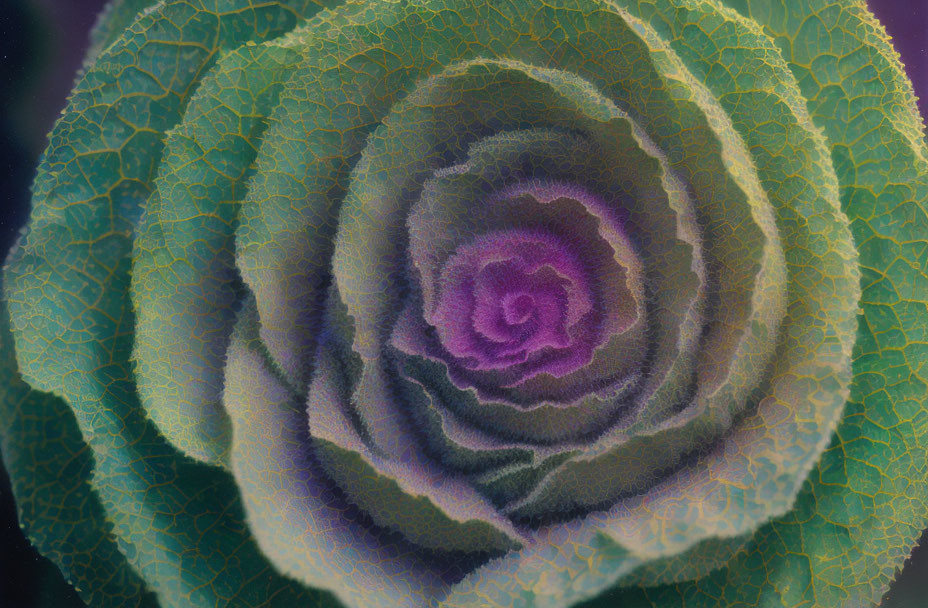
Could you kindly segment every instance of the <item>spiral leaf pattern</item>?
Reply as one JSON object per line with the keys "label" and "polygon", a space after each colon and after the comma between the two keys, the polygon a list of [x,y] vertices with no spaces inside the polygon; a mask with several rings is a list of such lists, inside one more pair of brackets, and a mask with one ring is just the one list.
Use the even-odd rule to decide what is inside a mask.
{"label": "spiral leaf pattern", "polygon": [[38,168],[31,218],[4,269],[0,443],[28,534],[92,606],[566,607],[570,606],[735,607],[863,606],[877,603],[926,522],[928,429],[924,425],[928,174],[923,126],[896,53],[863,2],[809,0],[775,6],[760,0],[279,0],[115,0],[100,18],[89,58]]}

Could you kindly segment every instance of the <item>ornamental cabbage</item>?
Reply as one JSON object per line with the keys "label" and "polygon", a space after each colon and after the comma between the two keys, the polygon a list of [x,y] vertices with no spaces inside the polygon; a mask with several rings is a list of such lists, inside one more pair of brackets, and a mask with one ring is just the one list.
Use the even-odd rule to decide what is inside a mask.
{"label": "ornamental cabbage", "polygon": [[909,83],[883,30],[860,0],[347,0],[114,0],[96,27],[93,48],[37,170],[31,216],[5,267],[0,379],[0,442],[28,535],[91,606],[593,607],[849,607],[876,604],[928,520],[928,308],[928,169],[923,128]]}

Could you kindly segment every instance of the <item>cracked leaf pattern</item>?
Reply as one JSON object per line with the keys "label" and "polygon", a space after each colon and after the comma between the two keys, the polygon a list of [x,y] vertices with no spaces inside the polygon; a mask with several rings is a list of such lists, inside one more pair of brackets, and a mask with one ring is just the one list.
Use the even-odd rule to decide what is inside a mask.
{"label": "cracked leaf pattern", "polygon": [[910,84],[884,30],[858,0],[113,0],[98,20],[82,73],[37,168],[31,217],[4,265],[0,325],[0,443],[26,532],[90,606],[232,607],[783,608],[876,606],[928,521],[928,214],[928,152]]}

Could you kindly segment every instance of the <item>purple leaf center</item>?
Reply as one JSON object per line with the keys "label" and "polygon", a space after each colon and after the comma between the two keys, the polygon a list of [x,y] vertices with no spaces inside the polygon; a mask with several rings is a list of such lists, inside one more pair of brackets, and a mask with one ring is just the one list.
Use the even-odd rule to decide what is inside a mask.
{"label": "purple leaf center", "polygon": [[524,370],[524,379],[546,371],[559,377],[585,364],[598,338],[598,316],[594,312],[590,278],[570,246],[557,237],[544,231],[512,229],[484,234],[461,246],[448,260],[441,272],[440,291],[433,321],[442,345],[467,368],[473,370],[504,369],[517,364],[529,364]]}

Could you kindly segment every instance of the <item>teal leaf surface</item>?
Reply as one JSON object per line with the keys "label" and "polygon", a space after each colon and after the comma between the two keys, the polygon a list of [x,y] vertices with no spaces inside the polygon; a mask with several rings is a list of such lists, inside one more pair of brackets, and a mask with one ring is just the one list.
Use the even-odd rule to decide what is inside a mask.
{"label": "teal leaf surface", "polygon": [[[103,506],[91,487],[94,458],[82,438],[73,414],[61,399],[30,388],[18,374],[5,306],[0,306],[0,401],[0,446],[26,535],[42,555],[51,560],[88,606],[154,608],[158,603],[117,547]],[[44,589],[51,591],[54,585],[46,584]]]}
{"label": "teal leaf surface", "polygon": [[261,119],[274,104],[288,72],[295,65],[298,52],[266,42],[259,46],[243,46],[221,57],[188,103],[183,122],[168,133],[161,163],[134,245],[131,292],[137,317],[134,355],[138,390],[145,410],[168,440],[186,455],[210,463],[224,463],[228,456],[231,429],[220,404],[223,360],[232,328],[238,279],[234,267],[234,232],[243,189],[265,122]]}

